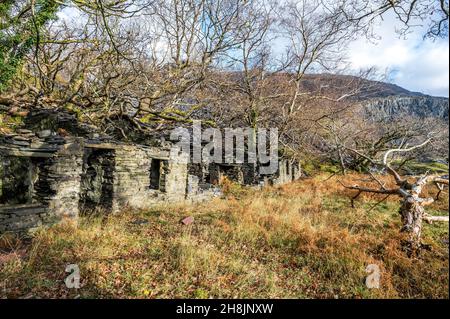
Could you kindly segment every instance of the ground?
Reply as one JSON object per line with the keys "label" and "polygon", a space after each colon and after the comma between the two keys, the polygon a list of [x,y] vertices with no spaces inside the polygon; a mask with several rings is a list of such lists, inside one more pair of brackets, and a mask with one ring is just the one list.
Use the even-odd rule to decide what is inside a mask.
{"label": "ground", "polygon": [[[370,195],[361,197],[353,210],[348,202],[352,192],[343,189],[338,180],[351,184],[368,177],[353,174],[343,177],[322,174],[313,178],[306,178],[292,184],[261,190],[244,189],[230,183],[225,184],[226,197],[202,204],[161,206],[149,211],[125,211],[115,216],[82,218],[77,226],[67,223],[37,232],[30,244],[4,235],[0,247],[0,297],[13,298],[215,298],[449,298],[449,277],[448,224],[425,224],[423,239],[431,248],[410,259],[402,248],[398,198],[392,197],[378,206],[372,207],[382,198]],[[365,286],[366,266],[374,263],[381,268],[381,289],[369,289]],[[77,264],[81,272],[81,289],[67,289],[63,280],[69,275],[64,269],[70,264]],[[427,211],[432,214],[448,215],[448,198],[446,194]],[[184,226],[179,220],[192,215],[195,222]],[[429,188],[430,196],[436,190]]]}

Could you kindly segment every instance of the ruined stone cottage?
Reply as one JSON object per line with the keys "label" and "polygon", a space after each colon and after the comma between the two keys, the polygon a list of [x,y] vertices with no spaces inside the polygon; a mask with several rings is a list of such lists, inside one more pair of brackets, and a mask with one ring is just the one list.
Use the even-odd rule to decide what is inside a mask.
{"label": "ruined stone cottage", "polygon": [[298,162],[288,159],[281,159],[277,173],[273,176],[258,176],[256,165],[244,164],[191,164],[170,153],[170,143],[161,143],[157,146],[130,144],[124,143],[92,133],[89,129],[77,124],[76,117],[70,114],[46,110],[32,113],[26,129],[20,129],[12,134],[0,136],[0,233],[11,232],[26,233],[44,225],[52,224],[67,218],[76,220],[80,215],[95,212],[107,214],[121,211],[126,208],[135,209],[147,209],[162,202],[201,201],[220,195],[218,181],[225,176],[237,183],[246,185],[281,184],[298,179],[301,174]]}

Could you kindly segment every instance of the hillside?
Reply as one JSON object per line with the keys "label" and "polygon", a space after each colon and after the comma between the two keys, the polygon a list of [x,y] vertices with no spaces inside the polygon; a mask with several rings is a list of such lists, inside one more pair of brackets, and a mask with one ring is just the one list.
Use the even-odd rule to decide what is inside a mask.
{"label": "hillside", "polygon": [[[6,280],[7,284],[0,292],[0,298],[100,298],[358,298],[448,298],[448,225],[442,224],[424,225],[424,241],[430,245],[430,250],[424,250],[419,258],[408,258],[402,248],[397,199],[393,197],[375,207],[381,196],[365,195],[357,201],[355,210],[350,207],[350,199],[354,192],[343,189],[336,178],[322,175],[295,183],[258,191],[243,189],[234,184],[225,187],[226,197],[202,205],[169,204],[143,211],[125,211],[118,215],[82,218],[77,229],[72,225],[62,225],[38,232],[31,246],[24,246],[19,242],[4,238],[0,248],[0,282]],[[81,289],[69,290],[64,286],[65,266],[74,263],[80,266],[81,274]],[[370,264],[380,265],[382,289],[368,289],[363,282],[367,275],[365,268]],[[449,200],[444,196],[427,209],[432,214],[446,214]],[[367,176],[348,175],[341,180],[347,184]],[[179,220],[192,215],[195,221],[190,225],[182,225]],[[429,195],[435,195],[435,188],[429,188]]]}
{"label": "hillside", "polygon": [[449,99],[444,97],[436,97],[417,92],[413,92],[394,84],[384,82],[367,80],[351,76],[326,74],[308,75],[304,81],[303,87],[310,91],[316,91],[319,87],[336,90],[337,93],[344,94],[349,87],[357,85],[360,87],[360,92],[351,98],[361,102],[365,106],[369,116],[375,119],[386,117],[393,117],[407,114],[419,117],[436,117],[447,121],[449,117]]}

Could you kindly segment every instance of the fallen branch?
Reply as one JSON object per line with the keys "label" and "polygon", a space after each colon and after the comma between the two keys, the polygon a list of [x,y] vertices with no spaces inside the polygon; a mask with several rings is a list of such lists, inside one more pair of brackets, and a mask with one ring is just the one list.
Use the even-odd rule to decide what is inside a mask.
{"label": "fallen branch", "polygon": [[423,219],[430,224],[435,221],[440,222],[449,222],[449,216],[433,216],[428,214],[424,214]]}
{"label": "fallen branch", "polygon": [[372,182],[376,182],[379,188],[368,186],[367,187],[356,185],[351,186],[345,185],[339,181],[345,188],[357,191],[356,195],[351,198],[351,204],[354,208],[354,201],[363,193],[385,194],[384,198],[373,206],[372,209],[384,201],[391,195],[396,195],[402,197],[401,206],[399,212],[401,216],[403,225],[401,230],[409,233],[409,238],[408,242],[411,252],[417,251],[421,246],[422,220],[431,223],[434,221],[445,222],[449,222],[449,216],[432,216],[425,213],[425,207],[430,205],[434,202],[434,198],[423,198],[420,196],[425,185],[434,183],[439,190],[439,194],[435,197],[438,198],[445,185],[449,185],[449,180],[447,176],[433,175],[428,175],[428,172],[422,176],[415,177],[414,183],[407,180],[412,178],[402,177],[395,169],[390,166],[389,157],[393,154],[399,152],[409,152],[422,147],[430,143],[431,138],[418,145],[407,148],[398,148],[387,150],[383,157],[382,162],[378,162],[357,150],[347,148],[347,149],[364,158],[374,165],[382,167],[386,169],[387,173],[393,177],[397,186],[395,189],[386,189],[384,183],[370,172]]}
{"label": "fallen branch", "polygon": [[357,190],[363,192],[373,193],[384,194],[389,194],[393,195],[394,194],[398,195],[400,194],[398,189],[374,189],[363,187],[357,186],[359,185],[350,186],[346,185],[341,182],[340,182],[342,186],[343,186],[348,189]]}

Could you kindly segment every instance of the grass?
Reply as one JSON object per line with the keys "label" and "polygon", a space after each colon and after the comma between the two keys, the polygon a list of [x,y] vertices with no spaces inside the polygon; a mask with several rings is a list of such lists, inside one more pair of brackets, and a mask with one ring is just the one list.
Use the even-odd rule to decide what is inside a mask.
{"label": "grass", "polygon": [[[350,192],[342,188],[335,178],[327,180],[325,174],[291,184],[259,191],[228,186],[226,198],[202,204],[190,205],[181,204],[160,206],[148,211],[125,211],[121,214],[102,218],[82,218],[77,226],[66,223],[37,233],[30,244],[26,245],[16,240],[3,238],[3,250],[9,249],[12,258],[0,265],[0,296],[11,298],[27,296],[43,298],[284,298],[448,298],[449,280],[448,247],[448,225],[433,224],[424,226],[424,241],[431,245],[431,251],[423,251],[419,257],[410,260],[402,249],[397,199],[393,198],[369,210],[380,198],[370,195],[361,197],[354,209],[350,208],[349,199]],[[82,288],[68,289],[64,286],[65,268],[68,264],[76,264],[80,267]],[[381,268],[381,289],[367,289],[364,283],[367,265],[375,263]],[[434,214],[447,214],[449,199],[442,195],[442,200],[428,209]],[[188,226],[182,225],[179,220],[187,216],[194,216],[194,223]],[[341,179],[348,184],[365,176],[351,175]],[[25,249],[24,254],[13,253]],[[428,191],[433,196],[434,188]]]}
{"label": "grass", "polygon": [[427,172],[439,174],[448,174],[449,170],[449,168],[447,164],[436,162],[424,163],[414,162],[407,165],[410,170],[410,171],[422,173]]}
{"label": "grass", "polygon": [[[413,173],[419,175],[419,174],[423,174],[427,172],[433,174],[448,174],[449,170],[449,168],[448,164],[437,162],[423,162],[411,161],[409,162],[408,162],[403,166],[402,170],[408,173]],[[395,164],[400,164],[400,162],[398,161],[394,161]]]}

